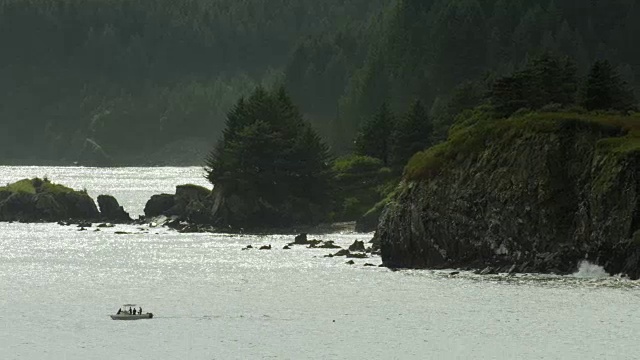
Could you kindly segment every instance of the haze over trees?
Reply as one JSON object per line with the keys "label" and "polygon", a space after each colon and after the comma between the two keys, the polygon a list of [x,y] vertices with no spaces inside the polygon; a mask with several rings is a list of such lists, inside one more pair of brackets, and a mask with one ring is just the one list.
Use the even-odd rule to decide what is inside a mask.
{"label": "haze over trees", "polygon": [[293,0],[215,0],[169,0],[147,1],[119,0],[0,0],[0,45],[3,55],[0,59],[0,159],[76,160],[88,138],[119,162],[156,150],[176,140],[199,139],[209,146],[219,137],[224,126],[226,113],[241,96],[247,94],[259,83],[270,84],[282,82],[282,71],[296,44],[307,36],[327,33],[367,19],[370,13],[379,11],[382,0],[329,1]]}
{"label": "haze over trees", "polygon": [[[119,163],[133,163],[173,142],[182,141],[190,148],[201,142],[208,148],[222,133],[227,111],[261,82],[265,87],[284,85],[299,108],[338,155],[356,151],[354,139],[385,103],[399,125],[413,103],[420,100],[431,128],[430,142],[442,140],[457,114],[485,102],[485,95],[512,88],[531,72],[554,71],[555,76],[538,77],[543,86],[529,86],[533,104],[521,104],[517,94],[497,106],[507,115],[522,106],[536,108],[547,102],[579,104],[588,108],[631,109],[638,102],[628,89],[640,87],[640,50],[634,42],[640,31],[640,0],[589,1],[561,0],[359,0],[344,1],[268,0],[163,0],[148,2],[128,0],[0,0],[0,100],[0,162],[12,159],[74,161],[87,147],[100,150]],[[613,84],[604,92],[619,100],[596,103],[606,96],[593,92],[601,84]],[[397,168],[402,161],[391,155],[380,160]],[[391,138],[388,151],[394,152]]]}

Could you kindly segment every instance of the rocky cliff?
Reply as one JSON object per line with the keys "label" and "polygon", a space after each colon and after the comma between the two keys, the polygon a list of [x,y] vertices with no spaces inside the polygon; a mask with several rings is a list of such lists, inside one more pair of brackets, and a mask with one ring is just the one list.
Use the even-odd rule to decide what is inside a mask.
{"label": "rocky cliff", "polygon": [[534,114],[506,120],[478,120],[454,129],[447,142],[413,156],[405,171],[405,179],[383,212],[377,229],[376,238],[381,248],[384,266],[397,268],[489,268],[494,271],[572,273],[583,259],[603,266],[611,274],[625,273],[634,278],[640,277],[640,118],[562,114]]}

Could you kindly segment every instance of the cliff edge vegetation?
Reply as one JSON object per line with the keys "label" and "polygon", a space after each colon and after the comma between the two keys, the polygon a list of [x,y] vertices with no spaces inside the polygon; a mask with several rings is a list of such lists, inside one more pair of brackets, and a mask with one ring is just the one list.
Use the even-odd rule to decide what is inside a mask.
{"label": "cliff edge vegetation", "polygon": [[88,222],[97,221],[109,221],[115,223],[128,223],[132,221],[130,217],[113,197],[108,195],[99,195],[98,200],[99,210],[92,198],[87,194],[86,190],[78,191],[62,185],[53,183],[46,178],[25,179],[0,187],[0,221],[39,222],[72,221]]}
{"label": "cliff edge vegetation", "polygon": [[72,219],[81,220],[98,219],[100,214],[93,200],[85,191],[76,191],[62,185],[55,184],[46,179],[35,178],[17,181],[0,188],[0,221],[20,221],[24,222],[47,221],[58,221]]}
{"label": "cliff edge vegetation", "polygon": [[626,274],[635,279],[640,277],[640,116],[573,112],[545,112],[517,113],[508,118],[496,118],[489,112],[477,109],[460,115],[458,124],[452,128],[447,141],[414,155],[406,166],[402,183],[381,216],[376,236],[380,244],[384,265],[396,268],[472,268],[498,272],[541,272],[565,274],[575,271],[581,261],[586,260],[602,266],[611,274]]}

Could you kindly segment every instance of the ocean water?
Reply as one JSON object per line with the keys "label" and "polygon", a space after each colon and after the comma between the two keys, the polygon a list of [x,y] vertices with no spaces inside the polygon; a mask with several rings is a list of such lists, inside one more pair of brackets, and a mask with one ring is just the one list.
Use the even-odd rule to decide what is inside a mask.
{"label": "ocean water", "polygon": [[[453,359],[640,359],[638,306],[640,301],[639,282],[605,276],[598,267],[584,263],[574,276],[506,275],[482,276],[466,273],[451,276],[449,271],[393,271],[378,267],[364,267],[365,263],[380,265],[380,258],[356,259],[354,265],[347,265],[345,258],[324,258],[331,250],[281,247],[294,239],[288,235],[258,236],[249,235],[181,234],[167,229],[144,226],[119,226],[99,231],[48,224],[0,224],[0,359]],[[0,184],[35,176],[48,176],[52,181],[88,190],[92,196],[105,193],[114,195],[132,215],[141,214],[145,202],[153,193],[172,192],[176,185],[186,183],[206,184],[200,168],[127,168],[113,169],[38,167],[0,167]],[[108,318],[121,304],[135,302],[156,315],[152,320],[114,321]],[[370,240],[371,234],[338,233],[334,234],[312,234],[313,238],[333,240],[344,247],[356,240]],[[273,244],[271,251],[240,250],[247,245]]]}

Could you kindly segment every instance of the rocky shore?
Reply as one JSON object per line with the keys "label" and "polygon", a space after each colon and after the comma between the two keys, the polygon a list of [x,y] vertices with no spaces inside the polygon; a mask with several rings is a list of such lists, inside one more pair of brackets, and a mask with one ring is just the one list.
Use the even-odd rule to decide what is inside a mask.
{"label": "rocky shore", "polygon": [[453,139],[441,146],[416,156],[409,165],[404,181],[382,214],[375,238],[380,247],[384,265],[393,268],[450,268],[473,269],[484,274],[500,272],[532,272],[566,274],[574,272],[583,259],[601,266],[610,274],[625,274],[634,279],[640,278],[640,141],[631,134],[631,126],[623,120],[595,119],[559,115],[522,118],[471,127],[453,135]]}
{"label": "rocky shore", "polygon": [[22,180],[0,188],[0,221],[9,222],[13,221],[22,222],[98,222],[129,223],[133,221],[114,197],[107,195],[98,196],[98,207],[92,198],[84,191],[77,191],[61,185],[55,184],[46,179],[35,178]]}

